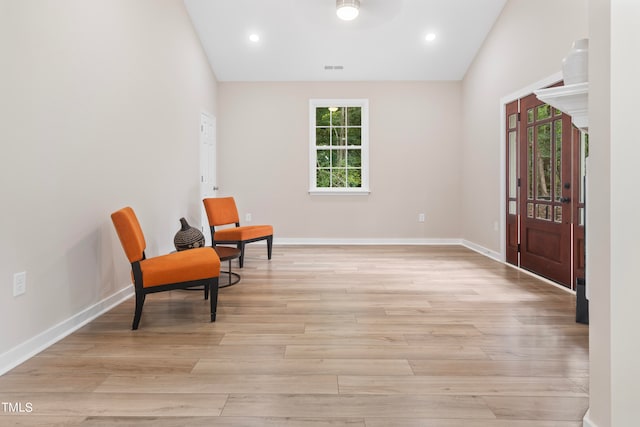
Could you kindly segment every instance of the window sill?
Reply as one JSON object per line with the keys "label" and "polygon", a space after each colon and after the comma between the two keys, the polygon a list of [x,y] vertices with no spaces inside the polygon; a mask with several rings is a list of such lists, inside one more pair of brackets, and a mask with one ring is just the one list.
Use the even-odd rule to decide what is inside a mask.
{"label": "window sill", "polygon": [[358,189],[315,189],[309,190],[309,195],[315,196],[318,195],[332,195],[349,196],[370,195],[370,189],[356,188]]}

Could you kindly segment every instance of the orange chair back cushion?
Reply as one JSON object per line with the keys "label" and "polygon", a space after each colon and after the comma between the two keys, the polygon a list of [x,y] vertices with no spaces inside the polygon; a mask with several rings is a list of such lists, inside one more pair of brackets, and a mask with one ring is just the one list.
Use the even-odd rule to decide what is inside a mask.
{"label": "orange chair back cushion", "polygon": [[111,215],[112,221],[126,255],[131,263],[142,260],[144,251],[146,248],[146,242],[136,215],[131,207],[126,207],[115,212]]}
{"label": "orange chair back cushion", "polygon": [[210,226],[217,226],[229,224],[233,224],[239,222],[239,218],[237,208],[233,197],[226,197],[222,198],[208,198],[203,200],[205,208]]}

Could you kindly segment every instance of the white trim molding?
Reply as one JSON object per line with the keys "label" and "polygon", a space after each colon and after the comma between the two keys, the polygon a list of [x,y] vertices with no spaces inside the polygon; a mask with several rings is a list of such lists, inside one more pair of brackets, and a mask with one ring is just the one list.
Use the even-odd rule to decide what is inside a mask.
{"label": "white trim molding", "polygon": [[502,258],[500,253],[486,248],[482,246],[466,240],[462,240],[461,245],[476,252],[493,259],[499,262],[504,262]]}
{"label": "white trim molding", "polygon": [[571,116],[573,124],[587,133],[588,129],[588,92],[589,88],[587,82],[571,85],[541,89],[534,91],[538,99],[549,104],[554,107]]}
{"label": "white trim molding", "polygon": [[598,427],[590,418],[590,410],[588,409],[583,419],[583,427]]}
{"label": "white trim molding", "polygon": [[50,328],[0,355],[0,375],[4,374],[57,342],[134,295],[134,290],[133,285],[129,285],[121,290]]}
{"label": "white trim molding", "polygon": [[333,188],[333,189],[329,188],[327,189],[318,189],[307,192],[312,196],[366,196],[370,194],[370,190],[345,189],[347,190]]}

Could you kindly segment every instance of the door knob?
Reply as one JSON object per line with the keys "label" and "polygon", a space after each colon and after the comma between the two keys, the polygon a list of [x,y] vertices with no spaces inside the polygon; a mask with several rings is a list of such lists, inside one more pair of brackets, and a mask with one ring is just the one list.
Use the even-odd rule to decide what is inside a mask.
{"label": "door knob", "polygon": [[568,203],[572,200],[571,199],[570,197],[562,197],[560,200],[560,202],[564,203]]}

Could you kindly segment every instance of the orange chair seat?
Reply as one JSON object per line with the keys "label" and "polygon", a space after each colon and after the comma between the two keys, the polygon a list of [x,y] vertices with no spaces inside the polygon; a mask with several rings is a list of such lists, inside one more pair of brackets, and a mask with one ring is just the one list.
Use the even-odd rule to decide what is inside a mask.
{"label": "orange chair seat", "polygon": [[197,248],[155,257],[140,261],[140,265],[143,279],[143,286],[144,288],[181,282],[185,282],[204,279],[218,276],[220,269],[220,261],[218,256],[214,249],[210,247]]}
{"label": "orange chair seat", "polygon": [[273,227],[269,225],[256,225],[254,226],[243,226],[232,228],[217,230],[215,232],[213,238],[216,242],[227,241],[237,241],[248,240],[273,235]]}

